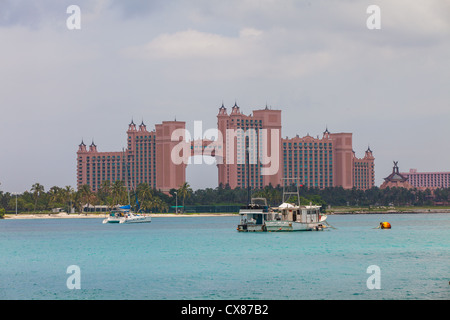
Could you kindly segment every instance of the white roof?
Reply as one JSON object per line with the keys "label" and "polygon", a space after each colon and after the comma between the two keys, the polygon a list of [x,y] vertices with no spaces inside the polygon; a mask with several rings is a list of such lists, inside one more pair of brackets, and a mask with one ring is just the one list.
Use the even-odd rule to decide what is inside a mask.
{"label": "white roof", "polygon": [[318,205],[317,205],[309,205],[304,207],[307,209],[318,209],[322,207]]}
{"label": "white roof", "polygon": [[295,206],[289,203],[284,203],[280,205],[279,208],[292,208]]}

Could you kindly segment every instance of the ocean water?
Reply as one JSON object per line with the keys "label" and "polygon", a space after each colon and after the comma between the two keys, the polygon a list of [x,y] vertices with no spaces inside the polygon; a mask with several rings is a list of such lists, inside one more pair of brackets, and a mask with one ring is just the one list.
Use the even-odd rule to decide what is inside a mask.
{"label": "ocean water", "polygon": [[[237,233],[238,217],[155,217],[150,224],[123,225],[115,224],[102,225],[102,219],[68,219],[0,220],[0,299],[83,299],[94,300],[98,299],[205,300],[249,299],[253,300],[342,299],[348,300],[417,299],[433,299],[446,300],[450,298],[450,214],[404,214],[382,215],[329,215],[328,222],[337,228],[319,232],[275,233]],[[78,265],[80,289],[69,289],[67,268],[72,265]],[[369,289],[367,283],[372,274],[367,272],[368,266],[379,266],[379,289]],[[393,227],[389,230],[375,229],[381,221],[389,221]]]}

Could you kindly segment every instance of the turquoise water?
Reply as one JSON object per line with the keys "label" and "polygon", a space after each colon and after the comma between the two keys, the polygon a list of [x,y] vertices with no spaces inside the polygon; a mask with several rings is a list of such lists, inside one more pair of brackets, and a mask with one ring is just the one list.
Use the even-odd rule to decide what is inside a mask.
{"label": "turquoise water", "polygon": [[[284,300],[300,299],[450,299],[450,214],[399,214],[395,215],[341,215],[329,216],[328,221],[338,229],[319,232],[275,233],[237,233],[238,217],[197,217],[153,218],[152,223],[131,225],[102,224],[102,219],[0,220],[0,299],[171,299],[175,300],[188,299],[270,299]],[[66,284],[69,275],[65,272],[70,265],[79,265],[81,290],[69,290]],[[371,275],[366,270],[372,264],[380,267],[380,289],[368,289],[366,282]],[[393,227],[389,230],[374,229],[382,221],[389,221]]]}

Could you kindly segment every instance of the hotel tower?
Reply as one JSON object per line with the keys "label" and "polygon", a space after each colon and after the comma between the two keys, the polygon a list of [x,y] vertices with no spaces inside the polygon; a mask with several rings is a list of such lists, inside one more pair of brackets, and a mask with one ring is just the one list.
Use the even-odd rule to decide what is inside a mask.
{"label": "hotel tower", "polygon": [[[321,188],[341,186],[346,189],[356,188],[363,190],[372,188],[374,184],[374,158],[371,148],[367,149],[363,158],[357,158],[352,145],[352,133],[330,133],[327,128],[320,139],[310,136],[287,138],[282,138],[281,110],[273,110],[267,107],[253,111],[251,115],[246,115],[241,112],[236,102],[229,113],[222,103],[217,116],[217,127],[222,136],[221,142],[214,145],[215,151],[208,153],[215,156],[218,170],[218,185],[245,188],[248,180],[251,188],[261,188],[270,184],[274,186],[281,185],[287,181],[306,186]],[[185,121],[164,121],[160,124],[156,124],[154,130],[148,131],[143,121],[138,127],[132,120],[127,129],[127,148],[117,152],[99,152],[94,142],[88,147],[81,141],[77,154],[77,186],[88,185],[96,192],[104,181],[108,179],[111,183],[117,180],[127,181],[128,188],[133,188],[142,183],[147,183],[152,187],[167,192],[173,188],[178,189],[186,180],[186,162],[175,164],[171,157],[172,150],[184,140],[185,136],[177,134],[177,138],[172,140],[172,134],[179,129],[185,129]],[[192,141],[187,143],[190,151],[188,156],[201,153],[212,146],[209,141]]]}

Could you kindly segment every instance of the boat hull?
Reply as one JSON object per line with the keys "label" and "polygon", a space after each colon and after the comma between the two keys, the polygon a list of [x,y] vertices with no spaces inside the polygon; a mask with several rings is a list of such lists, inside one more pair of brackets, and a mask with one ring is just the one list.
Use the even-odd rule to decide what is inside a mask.
{"label": "boat hull", "polygon": [[103,220],[103,224],[110,223],[120,223],[120,220],[118,219],[109,219],[107,218]]}
{"label": "boat hull", "polygon": [[149,223],[151,222],[151,218],[149,217],[136,217],[129,219],[131,218],[126,219],[123,223]]}
{"label": "boat hull", "polygon": [[151,221],[151,217],[147,216],[136,216],[138,217],[124,218],[126,217],[116,218],[107,218],[103,220],[103,224],[110,223],[128,224],[133,223],[150,223]]}
{"label": "boat hull", "polygon": [[325,225],[327,217],[326,215],[322,215],[318,221],[308,222],[289,221],[271,220],[265,221],[264,224],[239,224],[237,230],[240,232],[283,232],[306,231],[321,231],[328,227]]}
{"label": "boat hull", "polygon": [[319,231],[323,230],[323,225],[320,223],[306,223],[290,221],[267,221],[265,225],[267,231],[270,232],[303,231]]}
{"label": "boat hull", "polygon": [[237,230],[240,232],[266,232],[265,225],[263,225],[257,224],[259,225],[253,224],[239,224]]}

